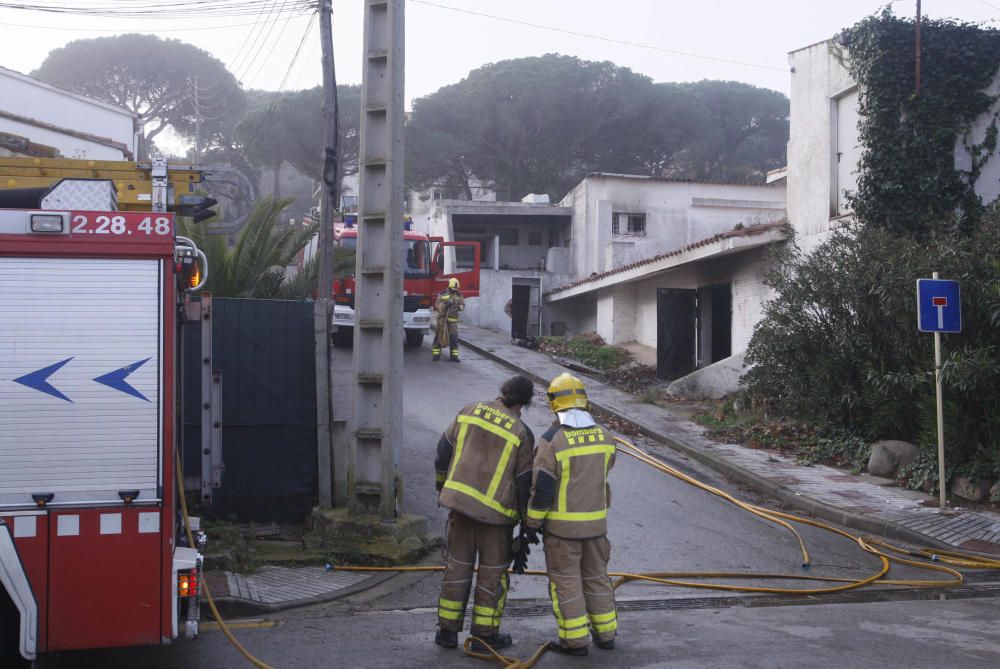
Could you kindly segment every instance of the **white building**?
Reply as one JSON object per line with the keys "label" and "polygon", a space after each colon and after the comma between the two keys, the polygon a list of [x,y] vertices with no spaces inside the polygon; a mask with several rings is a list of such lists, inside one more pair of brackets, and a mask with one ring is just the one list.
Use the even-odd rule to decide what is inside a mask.
{"label": "white building", "polygon": [[[833,42],[828,40],[799,49],[788,54],[791,67],[790,136],[788,144],[788,218],[798,237],[798,244],[807,251],[815,247],[850,214],[846,193],[856,190],[858,165],[862,150],[858,137],[858,87],[841,58],[836,55]],[[960,169],[969,170],[972,160],[967,147],[982,142],[988,127],[1000,109],[999,100],[991,109],[976,120],[967,136],[957,136],[955,142],[955,165]],[[986,163],[974,188],[985,204],[994,201],[1000,194],[1000,160],[993,159]],[[994,96],[1000,93],[1000,77],[996,77],[987,92]]]}
{"label": "white building", "polygon": [[101,160],[131,160],[138,157],[142,128],[138,115],[126,109],[49,84],[6,68],[0,67],[0,133],[8,139],[1,143],[7,154],[30,154],[30,144],[36,144],[55,149],[61,157]]}
{"label": "white building", "polygon": [[[480,243],[481,258],[480,297],[467,300],[463,320],[478,326],[511,333],[514,337],[536,337],[547,332],[542,311],[542,294],[547,288],[569,280],[569,239],[573,210],[528,198],[523,202],[497,202],[485,197],[481,200],[428,199],[430,205],[417,211],[413,218],[416,230],[452,241],[475,241]],[[446,260],[446,270],[452,266],[469,267],[472,258],[466,254]],[[505,308],[509,300],[511,313],[508,317]]]}
{"label": "white building", "polygon": [[667,251],[675,250],[734,228],[738,224],[748,227],[753,224],[773,222],[785,217],[785,188],[778,186],[704,181],[604,173],[595,173],[588,176],[566,195],[561,204],[574,210],[571,238],[577,240],[572,249],[572,277],[579,278],[613,270]]}
{"label": "white building", "polygon": [[763,282],[768,246],[785,240],[785,190],[783,177],[766,184],[715,183],[609,174],[592,174],[567,195],[561,204],[574,212],[569,247],[571,281],[545,292],[545,315],[552,331],[580,332],[594,330],[609,344],[637,343],[656,350],[660,376],[677,377],[745,350],[767,292]]}

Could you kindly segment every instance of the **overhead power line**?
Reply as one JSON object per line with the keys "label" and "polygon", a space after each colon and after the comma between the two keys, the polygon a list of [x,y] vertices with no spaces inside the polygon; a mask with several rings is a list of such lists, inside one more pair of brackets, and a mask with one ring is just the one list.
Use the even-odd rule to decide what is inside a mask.
{"label": "overhead power line", "polygon": [[0,26],[59,31],[81,32],[92,33],[96,32],[123,33],[135,32],[156,34],[165,32],[176,33],[195,31],[218,30],[243,27],[256,25],[256,22],[252,23],[223,24],[215,25],[191,26],[172,28],[162,28],[158,26],[154,29],[145,30],[121,27],[113,28],[91,27],[66,27],[6,22],[0,22]]}
{"label": "overhead power line", "polygon": [[268,126],[275,112],[285,93],[285,88],[294,67],[311,32],[318,16],[314,12],[296,49],[277,91],[274,99],[264,116],[258,124],[250,141],[243,146],[241,152],[247,160],[250,150],[262,135],[263,130]]}
{"label": "overhead power line", "polygon": [[[33,2],[12,2],[0,0],[0,9],[7,9],[56,14],[118,18],[144,19],[171,17],[185,18],[196,17],[201,18],[223,16],[252,16],[259,13],[269,4],[270,0],[138,0],[134,2],[123,0],[89,3],[84,1],[70,2],[66,0],[37,0]],[[312,0],[294,0],[294,7],[301,13],[315,11],[315,5]]]}
{"label": "overhead power line", "polygon": [[409,0],[409,2],[470,15],[533,28],[612,43],[687,57],[776,71],[787,72],[788,68],[717,57],[620,39],[589,33],[580,32],[554,26],[545,25],[517,19],[462,8],[425,0]]}
{"label": "overhead power line", "polygon": [[978,2],[991,8],[1000,11],[1000,6],[997,5],[992,3],[985,0],[977,0]]}

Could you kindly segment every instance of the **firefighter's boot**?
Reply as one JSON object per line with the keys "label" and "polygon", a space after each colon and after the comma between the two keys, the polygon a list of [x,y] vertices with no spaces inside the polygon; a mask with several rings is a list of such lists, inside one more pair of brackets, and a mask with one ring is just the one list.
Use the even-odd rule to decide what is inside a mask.
{"label": "firefighter's boot", "polygon": [[556,639],[549,642],[549,649],[560,653],[572,656],[578,656],[580,657],[589,655],[589,650],[587,646],[577,647],[570,647],[563,645],[563,643],[560,639]]}
{"label": "firefighter's boot", "polygon": [[438,628],[434,640],[436,644],[446,648],[456,648],[458,643],[458,633],[454,631],[446,630]]}
{"label": "firefighter's boot", "polygon": [[611,650],[615,648],[615,639],[606,640],[602,641],[599,636],[596,632],[592,632],[592,638],[595,644],[600,648],[606,650]]}
{"label": "firefighter's boot", "polygon": [[513,642],[510,634],[497,632],[489,636],[478,637],[473,640],[471,644],[471,650],[477,652],[482,652],[487,651],[486,644],[494,650],[498,650],[510,647]]}

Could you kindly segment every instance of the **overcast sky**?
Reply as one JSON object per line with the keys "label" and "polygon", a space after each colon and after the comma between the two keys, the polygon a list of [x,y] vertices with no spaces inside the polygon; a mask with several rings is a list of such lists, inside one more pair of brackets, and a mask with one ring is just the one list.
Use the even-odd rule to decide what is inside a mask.
{"label": "overcast sky", "polygon": [[[406,7],[406,92],[408,100],[432,93],[440,87],[460,80],[472,69],[489,62],[555,52],[592,60],[609,60],[651,77],[655,81],[687,81],[707,78],[739,80],[789,93],[788,51],[822,40],[885,5],[884,0],[503,0],[408,0]],[[0,65],[27,73],[41,64],[49,50],[75,39],[126,32],[151,32],[184,40],[205,49],[232,68],[246,88],[278,89],[310,21],[307,15],[279,21],[266,37],[252,16],[211,17],[184,21],[176,19],[106,19],[0,9]],[[362,0],[334,0],[334,38],[338,78],[341,83],[360,83]],[[1000,19],[1000,0],[923,0],[924,15],[990,22],[994,27]],[[314,86],[320,82],[318,30],[314,24],[285,87],[289,90]],[[916,0],[898,0],[893,3],[897,14],[913,15]],[[608,40],[533,27],[524,22],[602,37]],[[257,55],[255,63],[248,55],[252,48]]]}

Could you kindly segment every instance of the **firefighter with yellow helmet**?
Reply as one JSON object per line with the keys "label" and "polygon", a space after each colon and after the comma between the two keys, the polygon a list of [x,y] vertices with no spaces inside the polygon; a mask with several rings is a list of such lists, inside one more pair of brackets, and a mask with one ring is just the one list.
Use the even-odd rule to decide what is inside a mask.
{"label": "firefighter with yellow helmet", "polygon": [[[504,383],[499,397],[492,401],[473,403],[462,409],[438,442],[435,465],[439,503],[450,510],[446,534],[447,561],[438,606],[438,626],[434,642],[446,648],[456,648],[474,576],[477,570],[471,633],[497,649],[512,645],[511,635],[498,632],[509,585],[507,570],[515,556],[514,571],[522,574],[528,552],[526,542],[513,540],[513,528],[524,517],[531,485],[534,436],[521,419],[521,410],[532,402],[534,387],[531,379],[517,375]],[[474,641],[473,647],[481,650],[482,644]]]}
{"label": "firefighter with yellow helmet", "polygon": [[607,519],[610,496],[607,475],[615,461],[615,448],[611,432],[597,422],[589,412],[586,392],[582,380],[564,372],[551,381],[548,391],[550,406],[557,420],[539,441],[534,461],[532,493],[527,510],[526,535],[529,542],[538,543],[537,534],[544,535],[544,549],[550,596],[558,626],[558,639],[550,644],[551,649],[577,656],[588,655],[589,635],[600,649],[614,649],[617,626],[615,599],[607,568],[610,555],[610,543],[607,537]]}
{"label": "firefighter with yellow helmet", "polygon": [[432,358],[435,362],[440,359],[442,346],[450,348],[450,359],[454,362],[459,362],[458,337],[459,312],[464,311],[464,300],[460,291],[460,282],[456,277],[449,278],[448,288],[438,294],[435,309],[437,318],[434,339],[432,345]]}

